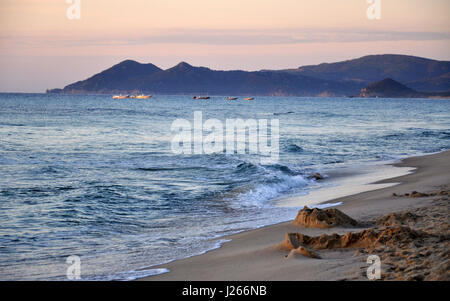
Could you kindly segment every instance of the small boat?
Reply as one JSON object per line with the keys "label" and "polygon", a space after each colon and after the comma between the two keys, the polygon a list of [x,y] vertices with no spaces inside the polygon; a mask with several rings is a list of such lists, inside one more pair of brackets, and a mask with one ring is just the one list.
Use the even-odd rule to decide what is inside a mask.
{"label": "small boat", "polygon": [[210,97],[208,96],[194,96],[193,99],[202,99],[207,100],[205,99],[210,99]]}
{"label": "small boat", "polygon": [[137,94],[136,99],[149,99],[153,96],[151,95],[146,95],[140,94],[142,95],[138,95]]}
{"label": "small boat", "polygon": [[227,100],[236,100],[239,98],[235,97],[227,97]]}
{"label": "small boat", "polygon": [[111,98],[116,99],[125,99],[131,97],[128,95],[115,95]]}
{"label": "small boat", "polygon": [[244,98],[244,100],[251,101],[249,100],[254,100],[254,98],[252,97],[247,97],[249,98]]}

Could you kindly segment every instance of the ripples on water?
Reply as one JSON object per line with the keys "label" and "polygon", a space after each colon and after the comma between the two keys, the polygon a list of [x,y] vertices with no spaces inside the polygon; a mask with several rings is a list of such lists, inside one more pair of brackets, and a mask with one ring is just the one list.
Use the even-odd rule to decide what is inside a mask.
{"label": "ripples on water", "polygon": [[[153,265],[203,252],[218,246],[221,240],[210,240],[232,233],[293,218],[297,210],[273,207],[272,200],[285,194],[306,192],[311,183],[305,176],[313,171],[362,162],[390,160],[410,155],[440,151],[450,147],[450,101],[434,99],[332,99],[261,97],[252,102],[226,102],[222,96],[206,101],[192,101],[189,96],[156,96],[150,100],[131,100],[113,101],[107,96],[77,96],[0,94],[0,280],[15,279],[65,279],[66,259],[69,255],[81,255],[83,279],[116,279],[127,280],[166,271],[145,269]],[[228,118],[280,119],[280,163],[275,165],[261,165],[257,157],[246,155],[173,155],[170,150],[171,137],[170,124],[177,118],[193,119],[193,111],[203,110],[203,119],[216,118],[224,122]]]}

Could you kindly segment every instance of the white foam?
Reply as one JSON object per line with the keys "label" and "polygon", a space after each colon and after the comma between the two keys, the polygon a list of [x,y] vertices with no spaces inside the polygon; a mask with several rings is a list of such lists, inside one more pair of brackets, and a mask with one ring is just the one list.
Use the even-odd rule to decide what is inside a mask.
{"label": "white foam", "polygon": [[311,206],[311,208],[324,209],[331,207],[334,207],[339,206],[343,204],[343,202],[337,202],[335,203],[328,203],[322,204]]}
{"label": "white foam", "polygon": [[123,272],[119,272],[112,275],[104,276],[105,277],[100,277],[100,279],[91,279],[92,280],[113,281],[130,281],[135,280],[141,278],[157,275],[166,273],[170,272],[170,270],[165,268],[159,268],[157,269],[150,269],[134,270]]}
{"label": "white foam", "polygon": [[295,176],[285,175],[277,175],[280,181],[276,183],[269,183],[271,184],[263,183],[259,184],[254,188],[248,191],[237,196],[236,200],[232,203],[234,203],[233,207],[260,207],[272,206],[268,201],[272,200],[278,197],[282,194],[294,188],[302,187],[307,185],[307,181],[303,177],[299,175]]}
{"label": "white foam", "polygon": [[[330,177],[328,180],[324,181],[322,186],[317,189],[312,189],[305,195],[297,195],[277,200],[276,205],[280,207],[295,207],[312,206],[332,200],[359,193],[390,187],[399,184],[395,182],[379,184],[372,184],[378,181],[384,180],[401,176],[411,173],[414,169],[409,167],[395,167],[391,165],[369,165],[365,166],[357,166],[354,175],[346,176]],[[347,170],[348,171],[351,175],[351,171]]]}

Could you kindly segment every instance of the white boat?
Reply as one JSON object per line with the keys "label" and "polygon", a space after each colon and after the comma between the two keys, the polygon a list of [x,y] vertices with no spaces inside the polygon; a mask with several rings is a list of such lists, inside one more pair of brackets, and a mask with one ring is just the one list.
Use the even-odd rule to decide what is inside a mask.
{"label": "white boat", "polygon": [[235,97],[227,97],[227,100],[236,100],[239,98]]}
{"label": "white boat", "polygon": [[115,95],[111,98],[116,99],[125,99],[131,97],[128,95]]}
{"label": "white boat", "polygon": [[140,94],[142,95],[138,95],[137,94],[136,99],[149,99],[153,96],[151,95],[146,95]]}
{"label": "white boat", "polygon": [[252,97],[247,97],[249,98],[244,98],[244,100],[249,100],[247,101],[254,100],[254,98]]}

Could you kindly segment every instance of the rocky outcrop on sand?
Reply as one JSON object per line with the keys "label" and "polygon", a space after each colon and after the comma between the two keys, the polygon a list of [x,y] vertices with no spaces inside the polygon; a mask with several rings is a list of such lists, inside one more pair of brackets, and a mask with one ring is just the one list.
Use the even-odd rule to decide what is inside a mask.
{"label": "rocky outcrop on sand", "polygon": [[417,198],[434,196],[439,195],[448,195],[449,193],[449,192],[445,190],[442,190],[438,192],[425,193],[416,191],[414,191],[410,193],[401,194],[393,193],[393,196],[396,197],[404,197]]}
{"label": "rocky outcrop on sand", "polygon": [[299,211],[294,221],[294,225],[299,226],[313,228],[330,228],[338,226],[355,226],[359,223],[353,219],[339,210],[337,209],[324,209],[324,210],[316,208],[311,209],[305,206],[302,210]]}
{"label": "rocky outcrop on sand", "polygon": [[281,246],[288,250],[297,249],[300,247],[305,247],[317,250],[351,248],[364,248],[370,250],[375,248],[377,244],[388,245],[393,245],[410,241],[423,236],[423,234],[406,227],[398,227],[381,230],[368,229],[358,232],[349,232],[343,235],[335,234],[328,235],[326,234],[314,237],[309,236],[299,233],[287,233],[285,240],[280,246]]}
{"label": "rocky outcrop on sand", "polygon": [[291,250],[289,254],[289,255],[286,256],[287,259],[299,256],[304,256],[312,258],[319,259],[321,258],[318,254],[310,249],[303,246],[299,246],[296,248]]}
{"label": "rocky outcrop on sand", "polygon": [[381,227],[393,227],[397,226],[410,225],[415,223],[419,218],[417,215],[411,212],[400,212],[398,213],[393,213],[382,217],[375,221],[376,224]]}
{"label": "rocky outcrop on sand", "polygon": [[384,217],[378,220],[379,226],[388,228],[390,223],[400,223],[407,224],[413,229],[422,234],[418,238],[403,240],[390,245],[378,245],[372,250],[358,250],[358,254],[372,253],[380,256],[383,267],[383,275],[382,279],[389,280],[450,280],[450,224],[448,218],[450,213],[449,198],[446,196],[434,199],[432,205],[413,210],[396,213]]}
{"label": "rocky outcrop on sand", "polygon": [[[370,222],[373,227],[356,232],[348,232],[344,234],[324,234],[317,236],[310,236],[300,233],[287,233],[283,242],[277,245],[279,250],[289,251],[287,258],[302,256],[319,259],[324,255],[327,250],[342,249],[354,250],[354,256],[360,256],[362,260],[366,260],[369,253],[380,256],[382,267],[382,280],[450,280],[450,225],[449,218],[450,214],[449,189],[446,187],[436,192],[426,193],[429,197],[434,196],[432,204],[421,208],[388,214]],[[305,208],[299,212],[301,222],[309,224],[311,216],[324,215],[323,211],[317,211],[313,214],[311,209]],[[366,279],[366,266],[361,272],[361,279]],[[417,191],[407,195],[418,195]],[[322,220],[314,217],[313,221]]]}

